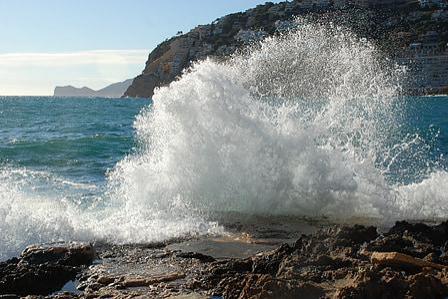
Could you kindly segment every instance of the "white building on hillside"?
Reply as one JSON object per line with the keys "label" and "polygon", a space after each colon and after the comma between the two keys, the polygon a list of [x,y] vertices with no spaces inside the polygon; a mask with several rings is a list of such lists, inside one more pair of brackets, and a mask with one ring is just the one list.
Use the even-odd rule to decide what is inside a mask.
{"label": "white building on hillside", "polygon": [[298,7],[305,10],[317,9],[322,8],[326,8],[330,6],[330,0],[302,0],[298,2]]}
{"label": "white building on hillside", "polygon": [[446,8],[448,5],[446,0],[419,0],[419,3],[422,8],[438,7],[439,8]]}
{"label": "white building on hillside", "polygon": [[421,41],[410,44],[408,50],[402,57],[398,59],[399,63],[408,67],[410,74],[410,91],[415,94],[434,93],[448,93],[448,45],[444,45],[440,43],[436,32],[429,32],[421,37]]}

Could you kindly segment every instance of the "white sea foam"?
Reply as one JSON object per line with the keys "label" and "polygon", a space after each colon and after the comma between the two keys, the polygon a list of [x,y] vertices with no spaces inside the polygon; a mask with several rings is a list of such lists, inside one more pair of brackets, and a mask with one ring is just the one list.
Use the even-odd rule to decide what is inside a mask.
{"label": "white sea foam", "polygon": [[55,197],[49,194],[40,194],[34,191],[35,181],[43,179],[37,173],[23,169],[17,169],[4,168],[0,170],[0,242],[1,246],[0,259],[16,254],[21,249],[30,243],[43,241],[55,241],[70,236],[73,232],[73,226],[68,223],[71,219],[77,219],[73,215],[68,215],[74,209],[68,209],[65,198]]}
{"label": "white sea foam", "polygon": [[67,199],[67,194],[52,194],[44,196],[32,192],[18,180],[8,178],[10,170],[4,170],[0,184],[0,242],[3,246],[0,259],[30,243],[61,239],[104,239],[118,243],[158,241],[190,234],[219,234],[223,230],[211,217],[211,212],[234,211],[257,214],[281,214],[316,216],[325,215],[344,219],[355,216],[378,217],[382,219],[446,217],[448,212],[446,208],[448,175],[445,171],[426,172],[413,183],[409,184],[399,178],[390,179],[390,171],[401,152],[410,150],[412,141],[405,140],[391,145],[390,141],[399,128],[401,118],[400,99],[400,82],[403,71],[382,58],[372,45],[339,28],[302,23],[297,31],[268,39],[261,44],[224,62],[216,62],[210,59],[197,63],[176,82],[156,90],[153,105],[140,113],[135,122],[136,133],[141,151],[124,159],[109,173],[107,191],[102,197],[88,205],[81,206]]}
{"label": "white sea foam", "polygon": [[119,182],[119,198],[126,198],[127,205],[136,206],[158,205],[164,211],[174,198],[187,205],[194,211],[230,210],[260,213],[287,213],[309,215],[330,215],[344,217],[362,214],[371,215],[384,215],[394,206],[390,199],[390,189],[375,161],[389,132],[394,128],[394,109],[398,91],[397,78],[399,71],[384,65],[376,56],[375,49],[368,43],[359,41],[348,32],[332,28],[303,24],[299,31],[277,38],[268,39],[258,48],[220,64],[209,60],[197,64],[178,81],[155,92],[153,107],[139,116],[136,122],[138,138],[146,146],[140,155],[130,157],[119,164],[111,179]]}
{"label": "white sea foam", "polygon": [[[110,201],[106,199],[107,195],[87,204],[74,197],[75,191],[65,189],[68,182],[45,172],[38,172],[25,169],[2,168],[0,174],[0,260],[16,255],[28,245],[33,243],[50,242],[69,240],[91,241],[96,240],[106,240],[117,243],[152,242],[165,240],[187,235],[221,233],[222,229],[215,222],[206,222],[200,218],[188,217],[176,218],[166,210],[130,208],[120,204],[112,205]],[[72,183],[67,185],[76,188],[76,193],[82,187],[90,191],[92,186]],[[47,187],[42,187],[43,181]]]}

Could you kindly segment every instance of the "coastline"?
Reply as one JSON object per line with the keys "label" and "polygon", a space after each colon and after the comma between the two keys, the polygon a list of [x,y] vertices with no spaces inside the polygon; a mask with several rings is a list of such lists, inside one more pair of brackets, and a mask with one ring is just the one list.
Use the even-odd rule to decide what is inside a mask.
{"label": "coastline", "polygon": [[[398,222],[386,231],[373,226],[355,224],[347,225],[305,221],[290,231],[281,230],[275,223],[266,225],[260,231],[249,231],[251,226],[237,221],[226,236],[194,237],[155,244],[116,245],[100,243],[90,244],[75,243],[31,246],[19,257],[0,263],[0,294],[9,294],[7,298],[19,298],[15,296],[36,295],[27,298],[36,298],[40,295],[50,298],[126,298],[130,297],[151,298],[382,298],[442,298],[448,295],[448,257],[446,253],[448,236],[448,221],[433,226],[422,223]],[[48,290],[33,294],[28,291],[43,284]],[[49,278],[59,275],[59,285]]]}
{"label": "coastline", "polygon": [[[54,87],[53,96],[0,95],[0,299],[160,298],[179,299],[392,299],[448,298],[448,29],[448,1],[365,1],[293,0],[273,3],[227,5],[130,3],[77,9],[72,4],[38,4],[8,9],[5,42],[11,35],[10,50],[0,55],[0,62],[5,68],[2,92],[9,94],[44,94]],[[182,23],[202,16],[220,18],[187,31]],[[165,31],[178,32],[148,51],[147,38],[166,38]],[[97,90],[100,82],[117,82]],[[107,19],[95,14],[99,9]]]}

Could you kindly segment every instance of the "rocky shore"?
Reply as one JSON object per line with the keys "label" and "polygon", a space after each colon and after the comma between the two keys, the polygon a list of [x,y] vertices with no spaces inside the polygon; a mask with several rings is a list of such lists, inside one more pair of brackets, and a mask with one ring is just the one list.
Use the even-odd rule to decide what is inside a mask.
{"label": "rocky shore", "polygon": [[[31,298],[204,298],[447,298],[448,291],[448,221],[437,225],[429,225],[421,223],[409,223],[404,221],[383,232],[372,226],[354,225],[350,226],[334,225],[322,225],[313,233],[300,235],[295,241],[278,245],[274,242],[248,237],[232,241],[232,245],[239,244],[239,254],[212,254],[213,241],[220,248],[229,247],[229,241],[224,239],[209,239],[208,243],[193,239],[160,244],[140,245],[81,244],[77,243],[30,246],[19,257],[0,263],[0,298],[16,298],[27,295]],[[194,247],[198,251],[188,251]],[[197,244],[209,244],[202,247]]]}

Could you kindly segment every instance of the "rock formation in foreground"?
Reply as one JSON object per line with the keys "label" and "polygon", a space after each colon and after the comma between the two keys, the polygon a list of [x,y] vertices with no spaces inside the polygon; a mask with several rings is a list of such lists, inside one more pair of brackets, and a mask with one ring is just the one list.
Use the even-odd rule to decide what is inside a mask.
{"label": "rock formation in foreground", "polygon": [[433,226],[419,223],[413,224],[404,222],[398,222],[387,232],[381,233],[375,227],[358,225],[352,226],[326,225],[311,235],[303,235],[293,243],[281,245],[270,250],[237,258],[219,258],[202,253],[173,249],[165,244],[129,245],[125,246],[101,244],[94,246],[99,259],[88,268],[82,265],[91,264],[95,251],[88,245],[61,247],[29,247],[20,258],[0,263],[0,294],[11,294],[6,298],[12,298],[16,295],[50,294],[55,288],[76,277],[78,293],[52,294],[50,298],[186,298],[195,299],[218,298],[234,299],[281,298],[303,298],[310,299],[327,298],[392,299],[446,298],[448,294],[448,222]]}
{"label": "rock formation in foreground", "polygon": [[31,246],[24,250],[20,257],[11,259],[5,262],[0,262],[0,298],[6,294],[13,294],[18,296],[35,295],[47,295],[59,290],[68,282],[75,279],[77,274],[81,272],[86,266],[90,265],[96,256],[94,249],[90,244],[70,243],[68,244],[59,244],[36,246]]}
{"label": "rock formation in foreground", "polygon": [[71,86],[57,86],[54,91],[54,97],[95,97],[116,98],[120,98],[127,89],[132,83],[133,79],[129,79],[122,82],[115,83],[105,87],[99,90],[94,90],[87,87],[78,88]]}

